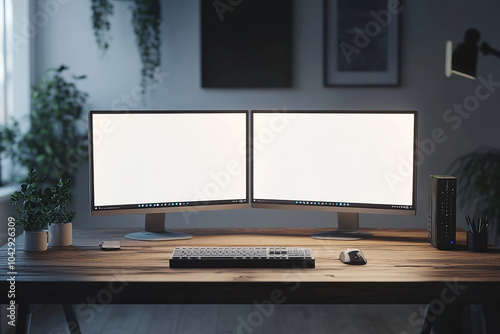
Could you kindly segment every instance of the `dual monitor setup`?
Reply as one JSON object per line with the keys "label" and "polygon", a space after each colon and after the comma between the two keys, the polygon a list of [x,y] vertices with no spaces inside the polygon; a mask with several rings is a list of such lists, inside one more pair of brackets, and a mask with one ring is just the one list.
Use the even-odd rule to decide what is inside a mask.
{"label": "dual monitor setup", "polygon": [[328,211],[338,213],[338,229],[312,236],[323,239],[358,239],[370,236],[358,230],[358,213],[416,215],[416,199],[417,112],[412,111],[327,111],[309,110],[293,111],[259,110],[135,110],[131,111],[93,110],[89,116],[90,184],[91,216],[133,214],[146,214],[145,231],[127,234],[127,238],[141,240],[165,240],[188,239],[191,235],[165,230],[165,213],[174,212],[188,213],[192,211],[238,209],[251,207],[272,209]]}

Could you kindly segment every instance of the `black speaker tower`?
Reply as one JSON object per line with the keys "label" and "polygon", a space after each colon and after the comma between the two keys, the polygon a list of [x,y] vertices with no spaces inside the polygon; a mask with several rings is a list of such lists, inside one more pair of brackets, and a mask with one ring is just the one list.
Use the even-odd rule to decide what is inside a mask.
{"label": "black speaker tower", "polygon": [[428,230],[428,241],[435,247],[444,250],[450,250],[455,248],[456,240],[456,202],[457,180],[455,176],[441,175],[430,175],[429,213]]}

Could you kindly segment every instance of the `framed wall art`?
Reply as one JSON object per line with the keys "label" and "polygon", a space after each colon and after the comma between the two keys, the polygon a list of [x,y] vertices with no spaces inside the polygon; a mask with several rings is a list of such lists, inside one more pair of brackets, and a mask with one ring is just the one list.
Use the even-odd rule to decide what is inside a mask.
{"label": "framed wall art", "polygon": [[399,0],[324,0],[324,26],[325,30],[324,51],[324,86],[398,86],[400,82],[400,62],[399,58],[400,50],[400,25],[402,8]]}
{"label": "framed wall art", "polygon": [[273,87],[292,87],[292,0],[255,0],[243,1],[201,0],[201,48],[202,70],[201,79],[202,87],[209,88],[250,88]]}

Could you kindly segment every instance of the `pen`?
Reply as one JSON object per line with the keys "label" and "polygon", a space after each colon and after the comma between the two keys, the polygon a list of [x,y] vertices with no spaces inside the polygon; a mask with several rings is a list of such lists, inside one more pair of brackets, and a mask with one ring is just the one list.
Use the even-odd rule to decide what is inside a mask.
{"label": "pen", "polygon": [[471,233],[475,233],[474,232],[472,229],[472,225],[470,223],[470,218],[467,214],[467,216],[465,216],[465,221],[467,224],[468,227],[469,225],[469,231],[471,231]]}
{"label": "pen", "polygon": [[480,232],[487,232],[488,222],[488,218],[486,217],[483,224]]}
{"label": "pen", "polygon": [[484,227],[485,232],[487,232],[487,228],[489,224],[487,222]]}
{"label": "pen", "polygon": [[469,215],[468,217],[467,215],[470,226],[470,228],[472,233],[475,233],[475,226],[474,219],[471,219]]}
{"label": "pen", "polygon": [[471,233],[474,233],[471,223],[470,218],[467,214],[465,217],[466,221],[467,224]]}

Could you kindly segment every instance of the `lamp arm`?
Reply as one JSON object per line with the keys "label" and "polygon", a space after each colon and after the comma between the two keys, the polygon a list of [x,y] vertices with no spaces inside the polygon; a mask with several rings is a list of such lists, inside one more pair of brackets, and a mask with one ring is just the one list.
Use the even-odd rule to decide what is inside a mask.
{"label": "lamp arm", "polygon": [[500,51],[493,48],[486,42],[483,42],[480,47],[480,49],[484,55],[492,54],[493,55],[500,57]]}

